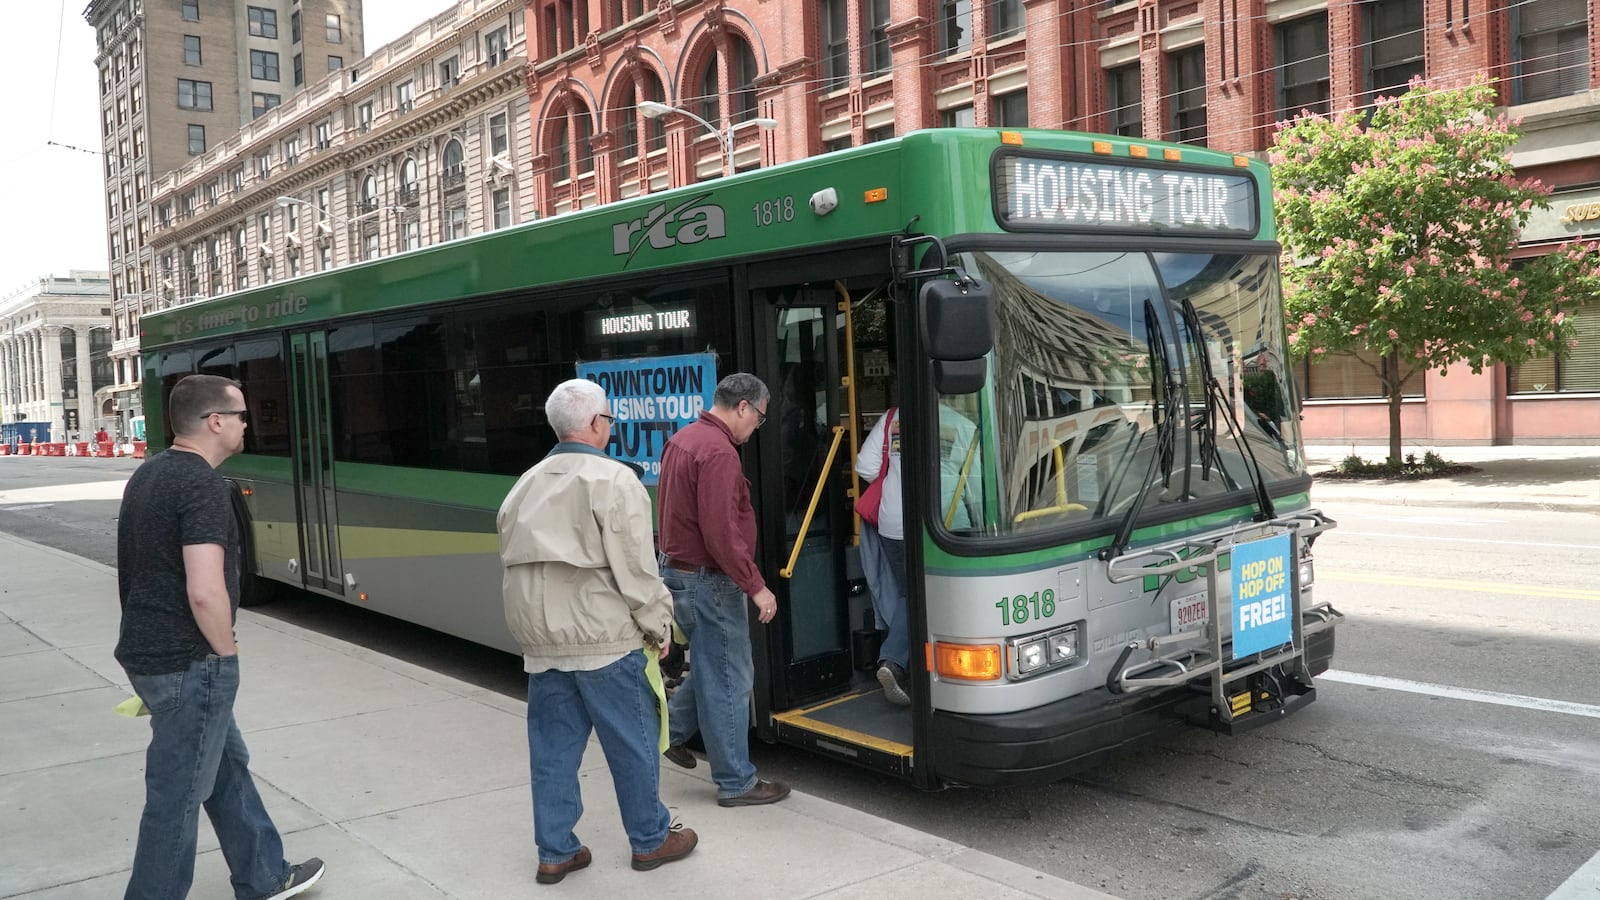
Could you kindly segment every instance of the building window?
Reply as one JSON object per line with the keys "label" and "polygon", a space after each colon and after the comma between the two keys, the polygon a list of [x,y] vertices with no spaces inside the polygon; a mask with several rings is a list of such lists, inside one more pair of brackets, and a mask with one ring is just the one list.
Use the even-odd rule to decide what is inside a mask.
{"label": "building window", "polygon": [[258,180],[264,180],[270,177],[271,173],[270,153],[264,153],[256,156],[256,168]]}
{"label": "building window", "polygon": [[747,121],[757,116],[758,102],[755,81],[760,74],[755,56],[749,44],[741,39],[734,39],[732,49],[733,64],[731,89],[733,113],[735,122]]}
{"label": "building window", "polygon": [[708,60],[699,83],[700,103],[700,115],[709,122],[718,123],[721,117],[721,106],[720,102],[721,88],[718,58],[714,53]]}
{"label": "building window", "polygon": [[1520,395],[1562,393],[1600,393],[1600,307],[1593,304],[1578,304],[1564,310],[1573,326],[1579,349],[1562,358],[1548,357],[1532,360],[1520,366],[1507,367],[1508,392]]}
{"label": "building window", "polygon": [[262,284],[268,284],[272,283],[274,277],[272,256],[262,257],[261,264],[261,268]]}
{"label": "building window", "polygon": [[894,130],[894,126],[891,124],[876,128],[868,129],[865,134],[865,143],[872,143],[892,139],[895,135]]}
{"label": "building window", "polygon": [[358,133],[365,133],[371,130],[374,116],[373,107],[373,103],[369,101],[359,105],[357,109],[357,127]]}
{"label": "building window", "polygon": [[304,82],[304,65],[303,54],[299,53],[295,53],[292,58],[293,78],[293,82],[296,87],[301,86]]}
{"label": "building window", "polygon": [[277,17],[277,10],[251,6],[247,8],[248,30],[251,36],[273,39],[278,38]]}
{"label": "building window", "polygon": [[1423,0],[1373,0],[1366,4],[1366,39],[1369,102],[1379,96],[1394,96],[1405,92],[1410,79],[1424,74]]}
{"label": "building window", "polygon": [[466,205],[456,205],[449,207],[446,211],[444,226],[444,239],[448,241],[467,236],[466,217]]}
{"label": "building window", "polygon": [[593,120],[588,110],[577,110],[573,117],[575,125],[575,141],[574,154],[576,169],[579,174],[591,173],[594,169],[593,146],[594,131]]}
{"label": "building window", "polygon": [[328,13],[325,19],[325,38],[328,43],[337,44],[342,42],[342,32],[341,19],[338,14]]}
{"label": "building window", "polygon": [[401,230],[402,246],[403,250],[415,250],[421,247],[420,229],[420,222],[414,218],[402,223]]}
{"label": "building window", "polygon": [[972,0],[940,0],[939,49],[946,55],[964,52],[971,49],[972,35]]}
{"label": "building window", "polygon": [[1516,64],[1516,102],[1530,102],[1582,93],[1589,88],[1589,45],[1587,3],[1583,0],[1526,0],[1512,5],[1514,44]]}
{"label": "building window", "polygon": [[460,81],[460,67],[458,58],[453,57],[442,62],[439,66],[439,86],[441,90],[447,90]]}
{"label": "building window", "polygon": [[497,66],[506,61],[508,57],[508,42],[507,29],[503,26],[484,36],[485,57],[488,67]]}
{"label": "building window", "polygon": [[326,271],[332,268],[332,250],[331,243],[325,242],[318,246],[318,263],[319,271]]}
{"label": "building window", "polygon": [[200,155],[206,151],[205,130],[204,125],[190,124],[186,127],[188,131],[188,155]]}
{"label": "building window", "polygon": [[849,49],[848,26],[849,4],[844,0],[824,0],[822,13],[823,69],[823,89],[829,91],[838,90],[846,85],[849,75]]}
{"label": "building window", "polygon": [[200,16],[199,11],[199,0],[181,0],[181,11],[183,20],[188,21],[198,21]]}
{"label": "building window", "polygon": [[135,116],[139,115],[142,107],[142,86],[138,83],[130,84],[129,99],[131,114]]}
{"label": "building window", "polygon": [[252,92],[252,118],[257,118],[281,104],[281,96],[274,93]]}
{"label": "building window", "polygon": [[994,40],[1005,38],[1021,33],[1025,23],[1025,16],[1022,0],[991,0],[988,10],[989,39]]}
{"label": "building window", "polygon": [[494,191],[492,197],[492,208],[493,226],[496,230],[511,225],[510,200],[510,192],[508,188]]}
{"label": "building window", "polygon": [[331,142],[331,121],[325,120],[316,124],[314,128],[314,143],[315,149],[319,151],[328,149]]}
{"label": "building window", "polygon": [[490,155],[496,157],[506,154],[509,150],[507,116],[502,113],[490,117],[489,123],[490,137]]}
{"label": "building window", "polygon": [[1140,66],[1136,63],[1108,70],[1106,74],[1109,115],[1108,130],[1115,135],[1139,138],[1143,136],[1142,114],[1141,79]]}
{"label": "building window", "polygon": [[291,38],[292,42],[297,44],[302,41],[302,35],[301,14],[299,10],[293,10],[290,15],[291,23]]}
{"label": "building window", "polygon": [[889,72],[892,66],[892,55],[887,32],[890,19],[890,0],[866,0],[863,12],[864,19],[863,26],[865,33],[863,43],[863,76],[881,75]]}
{"label": "building window", "polygon": [[292,136],[284,140],[284,161],[286,167],[295,165],[298,161],[298,136]]}
{"label": "building window", "polygon": [[378,206],[378,189],[377,180],[374,174],[367,174],[361,184],[359,195],[358,208],[359,213],[373,212]]}
{"label": "building window", "polygon": [[1027,91],[1023,89],[998,96],[994,98],[990,124],[995,127],[1012,128],[1024,128],[1028,126],[1028,108]]}
{"label": "building window", "polygon": [[1303,110],[1325,115],[1330,112],[1329,39],[1327,13],[1319,13],[1276,26],[1276,33],[1279,64],[1278,71],[1278,107],[1277,120],[1290,120]]}
{"label": "building window", "polygon": [[406,113],[412,110],[414,105],[414,81],[408,80],[396,86],[396,107],[398,112]]}
{"label": "building window", "polygon": [[183,61],[185,65],[194,66],[202,66],[202,58],[201,37],[193,35],[183,35]]}
{"label": "building window", "polygon": [[343,61],[342,56],[334,55],[327,56],[327,71],[330,73],[340,70],[343,66]]}
{"label": "building window", "polygon": [[178,106],[183,109],[204,110],[212,110],[212,83],[205,81],[197,81],[185,79],[178,79]]}
{"label": "building window", "polygon": [[251,77],[262,80],[279,81],[279,55],[275,52],[251,49],[249,53],[250,57]]}
{"label": "building window", "polygon": [[362,260],[369,260],[377,259],[381,254],[379,233],[375,228],[362,232]]}
{"label": "building window", "polygon": [[1203,45],[1170,54],[1168,59],[1171,100],[1170,140],[1206,146],[1207,134],[1205,62]]}
{"label": "building window", "polygon": [[[1380,358],[1368,351],[1354,351],[1326,355],[1313,362],[1309,359],[1300,362],[1295,368],[1307,400],[1379,399],[1386,396],[1378,373],[1382,364]],[[1419,370],[1406,379],[1402,386],[1402,397],[1423,397],[1424,373]]]}
{"label": "building window", "polygon": [[414,159],[408,157],[401,164],[399,172],[398,198],[401,204],[410,204],[416,201],[418,192],[417,185],[417,165]]}
{"label": "building window", "polygon": [[445,145],[441,159],[442,166],[441,187],[447,191],[461,188],[465,185],[464,157],[462,145],[458,140],[452,138]]}
{"label": "building window", "polygon": [[970,103],[962,106],[941,110],[941,127],[974,127],[976,123],[974,110]]}

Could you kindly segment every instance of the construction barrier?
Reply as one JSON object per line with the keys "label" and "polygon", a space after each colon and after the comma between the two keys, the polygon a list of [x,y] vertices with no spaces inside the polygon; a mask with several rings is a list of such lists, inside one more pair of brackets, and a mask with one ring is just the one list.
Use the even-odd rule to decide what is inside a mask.
{"label": "construction barrier", "polygon": [[96,456],[108,457],[116,455],[114,451],[114,443],[110,441],[102,441],[96,443]]}
{"label": "construction barrier", "polygon": [[77,456],[89,456],[89,443],[81,441],[76,443],[75,451]]}
{"label": "construction barrier", "polygon": [[138,459],[144,459],[147,443],[143,441],[132,441],[133,450],[132,457]]}

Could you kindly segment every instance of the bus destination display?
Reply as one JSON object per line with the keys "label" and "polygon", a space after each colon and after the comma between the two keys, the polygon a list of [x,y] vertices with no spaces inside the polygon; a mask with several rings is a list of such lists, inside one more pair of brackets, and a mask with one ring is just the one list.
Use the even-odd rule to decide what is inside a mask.
{"label": "bus destination display", "polygon": [[1208,235],[1253,235],[1258,227],[1258,206],[1252,177],[1246,172],[1212,172],[1070,158],[1034,157],[1013,154],[1001,157],[995,171],[996,209],[1000,224],[1009,230],[1114,231]]}

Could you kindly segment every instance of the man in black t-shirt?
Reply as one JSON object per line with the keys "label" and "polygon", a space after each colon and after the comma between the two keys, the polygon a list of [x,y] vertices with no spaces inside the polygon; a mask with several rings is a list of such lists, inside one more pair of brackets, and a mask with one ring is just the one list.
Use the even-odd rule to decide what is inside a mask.
{"label": "man in black t-shirt", "polygon": [[281,840],[249,775],[247,750],[232,713],[239,685],[238,649],[232,632],[239,599],[239,542],[228,485],[214,468],[242,449],[248,411],[238,382],[217,376],[191,375],[176,383],[166,405],[175,436],[172,447],[141,464],[126,485],[118,524],[118,576],[122,618],[115,655],[150,714],[152,736],[146,759],[146,797],[126,899],[170,900],[187,896],[193,877],[199,810],[203,804],[229,867],[236,900],[289,898],[314,885],[325,869],[317,858],[291,867],[283,857]]}

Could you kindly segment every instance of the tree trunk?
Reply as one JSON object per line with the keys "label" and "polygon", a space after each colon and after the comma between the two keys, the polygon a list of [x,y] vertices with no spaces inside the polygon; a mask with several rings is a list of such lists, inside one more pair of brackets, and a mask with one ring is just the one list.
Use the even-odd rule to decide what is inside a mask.
{"label": "tree trunk", "polygon": [[1383,372],[1381,379],[1382,385],[1387,393],[1389,418],[1389,464],[1396,466],[1400,465],[1402,460],[1402,438],[1401,415],[1402,389],[1400,367],[1397,355],[1392,352],[1381,359]]}

